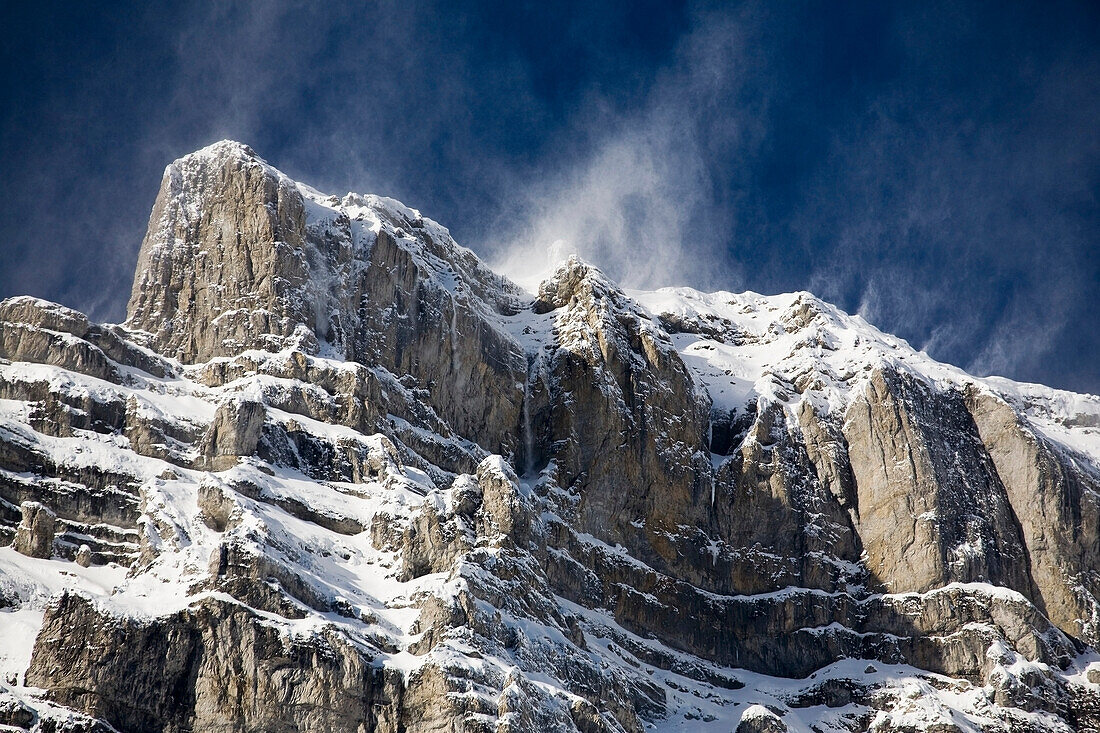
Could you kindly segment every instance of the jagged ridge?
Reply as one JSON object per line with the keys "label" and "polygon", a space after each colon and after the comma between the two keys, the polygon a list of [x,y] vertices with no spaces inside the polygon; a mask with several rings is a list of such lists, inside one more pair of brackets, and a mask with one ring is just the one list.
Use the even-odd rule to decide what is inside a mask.
{"label": "jagged ridge", "polygon": [[0,551],[5,638],[26,638],[0,649],[0,723],[136,730],[731,730],[760,730],[1067,729],[1096,724],[1097,672],[1086,672],[1098,634],[1100,403],[1096,398],[964,375],[804,293],[776,297],[677,290],[626,293],[590,265],[571,259],[532,296],[491,272],[438,225],[393,200],[352,194],[337,200],[291,180],[237,143],[221,142],[169,165],[144,240],[125,325],[97,326],[75,311],[26,297],[0,305],[0,529],[15,544]]}

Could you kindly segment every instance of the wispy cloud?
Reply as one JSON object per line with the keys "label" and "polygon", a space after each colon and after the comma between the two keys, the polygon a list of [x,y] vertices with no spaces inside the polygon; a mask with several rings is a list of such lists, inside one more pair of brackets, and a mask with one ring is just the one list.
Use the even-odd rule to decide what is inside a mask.
{"label": "wispy cloud", "polygon": [[561,168],[553,164],[509,198],[508,215],[501,220],[502,241],[489,239],[479,245],[502,271],[531,289],[568,255],[576,253],[628,286],[648,288],[684,284],[707,288],[736,288],[746,282],[740,264],[727,255],[726,248],[736,229],[733,207],[715,195],[723,186],[708,156],[724,155],[761,140],[763,132],[747,111],[728,104],[736,97],[747,58],[738,17],[694,13],[690,32],[680,41],[670,62],[659,72],[644,98],[624,113],[609,113],[594,98],[572,118],[572,133],[577,139],[594,140],[589,154]]}

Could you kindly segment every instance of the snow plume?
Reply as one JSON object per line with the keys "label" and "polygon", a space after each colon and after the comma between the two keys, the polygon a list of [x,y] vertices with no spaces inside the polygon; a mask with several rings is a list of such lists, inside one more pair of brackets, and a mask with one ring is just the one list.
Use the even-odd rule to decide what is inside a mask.
{"label": "snow plume", "polygon": [[[518,202],[524,213],[506,245],[493,255],[496,268],[530,290],[574,252],[626,285],[638,287],[657,287],[671,283],[698,282],[703,274],[696,268],[704,254],[699,245],[714,246],[706,231],[692,231],[698,224],[699,189],[705,176],[690,153],[681,156],[670,150],[663,130],[644,130],[621,135],[601,146],[590,160],[524,192],[525,199]],[[720,253],[712,252],[713,262],[723,263]]]}
{"label": "snow plume", "polygon": [[763,134],[730,107],[720,109],[721,101],[736,95],[744,53],[736,17],[695,15],[692,31],[680,42],[671,64],[658,74],[643,100],[624,114],[609,112],[599,99],[591,100],[574,121],[574,137],[588,142],[588,153],[567,165],[538,172],[537,179],[519,187],[492,238],[505,231],[504,242],[488,240],[475,248],[488,252],[493,265],[530,290],[570,255],[576,253],[628,287],[649,288],[677,284],[730,289],[744,283],[739,265],[724,252],[734,226],[727,207],[714,194],[722,188],[707,155],[725,154]]}

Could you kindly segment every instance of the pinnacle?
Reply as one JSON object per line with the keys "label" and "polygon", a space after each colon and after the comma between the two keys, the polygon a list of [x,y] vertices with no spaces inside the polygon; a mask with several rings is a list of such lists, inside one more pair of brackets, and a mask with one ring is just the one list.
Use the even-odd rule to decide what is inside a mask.
{"label": "pinnacle", "polygon": [[197,159],[220,160],[246,160],[264,162],[249,145],[233,140],[223,139],[180,158],[177,162]]}

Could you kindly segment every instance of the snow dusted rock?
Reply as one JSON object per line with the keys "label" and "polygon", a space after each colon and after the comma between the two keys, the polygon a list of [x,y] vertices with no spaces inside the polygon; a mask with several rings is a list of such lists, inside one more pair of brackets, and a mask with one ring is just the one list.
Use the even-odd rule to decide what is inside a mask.
{"label": "snow dusted rock", "polygon": [[20,506],[22,518],[18,526],[12,546],[15,551],[27,556],[37,558],[48,558],[52,557],[56,526],[56,515],[48,508],[40,503],[32,501],[24,501]]}
{"label": "snow dusted rock", "polygon": [[16,296],[0,303],[0,358],[56,365],[111,381],[119,381],[119,371],[110,362],[139,369],[157,376],[164,376],[169,366],[163,358],[130,342],[128,332],[116,326],[92,324],[84,314],[54,303],[26,296]]}
{"label": "snow dusted rock", "polygon": [[16,361],[25,361],[59,366],[66,369],[90,375],[106,381],[119,381],[117,371],[103,352],[96,346],[69,333],[54,331],[31,324],[5,322],[0,330],[0,358]]}
{"label": "snow dusted rock", "polygon": [[767,708],[761,705],[752,705],[744,711],[736,729],[736,733],[787,733],[788,729],[780,717]]}
{"label": "snow dusted rock", "polygon": [[202,449],[211,470],[220,470],[234,465],[239,457],[252,455],[256,451],[261,435],[266,415],[264,403],[253,400],[232,398],[218,407],[213,422],[203,440]]}
{"label": "snow dusted rock", "polygon": [[680,528],[703,525],[710,506],[711,467],[705,446],[709,405],[706,396],[696,391],[690,375],[665,334],[623,292],[595,268],[573,258],[541,286],[534,310],[552,315],[552,340],[535,356],[527,408],[529,415],[526,468],[532,471],[552,462],[555,482],[576,498],[559,511],[578,532],[587,532],[610,544],[620,543],[636,556],[660,569],[677,567],[685,555],[681,544],[695,543],[698,536],[681,534]]}
{"label": "snow dusted rock", "polygon": [[138,271],[128,309],[128,325],[151,334],[157,351],[185,362],[200,361],[259,345],[276,350],[289,340],[312,339],[312,311],[303,291],[309,273],[304,250],[305,228],[305,204],[294,183],[260,161],[248,147],[224,141],[171,164],[165,172],[138,261]]}
{"label": "snow dusted rock", "polygon": [[[372,666],[370,658],[343,639],[323,632],[286,637],[245,606],[208,598],[174,614],[152,620],[132,619],[114,614],[77,595],[66,594],[50,605],[27,675],[28,684],[49,683],[51,699],[107,720],[121,730],[207,731],[316,730],[363,730],[396,731],[398,697],[392,680],[397,676]],[[103,666],[102,649],[111,649],[118,662]],[[122,677],[116,675],[119,666],[128,666],[132,673]]]}
{"label": "snow dusted rock", "polygon": [[200,483],[198,490],[197,503],[199,511],[199,518],[211,529],[217,532],[223,532],[228,528],[233,515],[236,503],[220,484],[212,481]]}
{"label": "snow dusted rock", "polygon": [[20,700],[13,694],[5,690],[0,690],[0,725],[10,726],[11,728],[27,730],[31,729],[37,718],[35,711]]}
{"label": "snow dusted rock", "polygon": [[517,309],[521,291],[483,266],[472,253],[456,245],[446,230],[393,200],[353,195],[338,200],[297,184],[261,160],[249,147],[225,140],[172,163],[167,168],[142,246],[126,325],[151,335],[150,346],[186,363],[204,362],[215,356],[233,356],[253,347],[274,352],[292,346],[316,354],[322,341],[345,357],[413,378],[430,392],[424,398],[457,430],[490,450],[505,446],[518,424],[524,363],[522,349],[493,323],[499,314]]}
{"label": "snow dusted rock", "polygon": [[1100,399],[990,378],[978,379],[937,362],[812,296],[622,290],[592,266],[572,258],[531,296],[492,272],[439,225],[395,201],[375,196],[326,196],[281,174],[243,145],[223,141],[169,165],[142,248],[126,326],[97,325],[73,310],[25,296],[0,302],[0,541],[0,617],[0,723],[52,730],[296,730],[641,733],[645,731],[1068,731],[1100,728],[1094,665],[1100,601]]}

